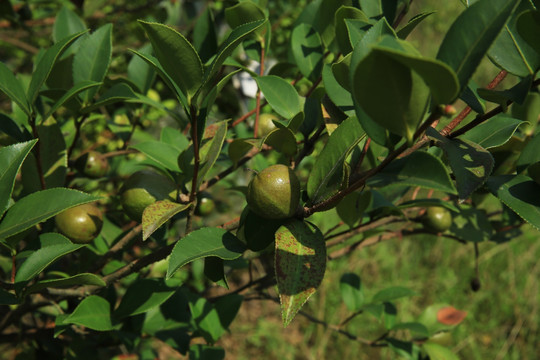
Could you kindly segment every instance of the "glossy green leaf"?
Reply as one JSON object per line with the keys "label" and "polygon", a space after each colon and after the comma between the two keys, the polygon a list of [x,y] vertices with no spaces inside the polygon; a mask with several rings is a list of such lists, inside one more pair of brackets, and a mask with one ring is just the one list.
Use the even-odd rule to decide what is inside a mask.
{"label": "glossy green leaf", "polygon": [[204,265],[204,273],[207,279],[228,290],[229,288],[224,268],[224,260],[217,257],[206,257]]}
{"label": "glossy green leaf", "polygon": [[233,6],[225,8],[225,17],[228,24],[232,29],[236,28],[247,23],[266,19],[266,16],[264,12],[258,5],[253,2],[241,2]]}
{"label": "glossy green leaf", "polygon": [[295,88],[288,82],[284,79],[273,75],[269,75],[256,78],[257,83],[264,96],[270,105],[278,114],[287,119],[291,119],[302,110],[302,105],[300,101],[300,98]]}
{"label": "glossy green leaf", "polygon": [[493,102],[500,105],[505,113],[508,107],[508,103],[511,102],[519,104],[523,104],[526,98],[529,93],[532,83],[532,76],[527,76],[520,81],[514,86],[512,88],[501,90],[494,90],[479,88],[477,90],[477,94],[481,97],[487,101]]}
{"label": "glossy green leaf", "polygon": [[19,303],[19,301],[16,295],[9,292],[5,290],[0,288],[0,305],[14,305]]}
{"label": "glossy green leaf", "polygon": [[94,274],[88,273],[82,273],[76,275],[64,278],[42,280],[30,286],[26,290],[25,294],[35,293],[47,288],[64,288],[73,286],[90,285],[103,287],[107,285],[102,279],[102,278]]}
{"label": "glossy green leaf", "polygon": [[350,45],[353,49],[358,47],[358,43],[362,40],[367,31],[373,27],[374,27],[371,22],[366,22],[362,20],[358,19],[344,19],[345,23],[349,37]]}
{"label": "glossy green leaf", "polygon": [[351,40],[349,35],[349,31],[345,22],[345,19],[353,19],[363,21],[361,22],[369,23],[369,20],[366,16],[361,10],[354,7],[348,6],[341,6],[335,14],[335,32],[336,40],[341,51],[341,53],[345,55],[352,51]]}
{"label": "glossy green leaf", "polygon": [[153,308],[159,306],[171,297],[175,292],[177,288],[172,288],[166,285],[164,279],[146,278],[148,279],[137,279],[136,281],[129,285],[118,307],[114,312],[114,315],[119,318],[140,314],[144,313]]}
{"label": "glossy green leaf", "polygon": [[221,325],[225,328],[228,328],[235,318],[237,314],[244,299],[244,296],[232,293],[221,297],[214,303],[215,308],[218,313],[220,320]]}
{"label": "glossy green leaf", "polygon": [[450,349],[441,345],[433,343],[427,342],[422,345],[422,349],[426,352],[430,360],[459,360],[459,357]]}
{"label": "glossy green leaf", "polygon": [[202,62],[204,63],[210,59],[213,55],[217,53],[217,49],[218,47],[216,30],[215,25],[215,20],[210,7],[207,7],[198,18],[193,31],[193,45],[200,57]]}
{"label": "glossy green leaf", "polygon": [[245,249],[245,245],[237,238],[232,234],[223,229],[206,227],[194,231],[179,240],[171,252],[167,274],[167,278],[170,278],[178,269],[191,261],[209,256],[215,256],[227,260],[232,260],[240,257]]}
{"label": "glossy green leaf", "polygon": [[275,235],[275,267],[278,290],[280,299],[283,324],[285,328],[292,320],[303,305],[319,286],[324,276],[326,268],[326,245],[322,234],[316,226],[306,222],[294,219],[279,228]]}
{"label": "glossy green leaf", "polygon": [[[37,126],[37,133],[39,137],[39,142],[36,146],[40,147],[41,168],[43,172],[46,187],[51,188],[64,186],[67,169],[67,153],[64,135],[59,125],[54,118],[51,117]],[[37,164],[37,160],[34,154],[30,154],[22,166],[22,181],[26,191],[30,192],[42,190]]]}
{"label": "glossy green leaf", "polygon": [[398,205],[398,208],[402,209],[406,208],[417,207],[443,207],[447,209],[456,213],[460,211],[457,207],[450,202],[449,201],[435,198],[428,198],[424,199],[418,199],[406,201]]}
{"label": "glossy green leaf", "polygon": [[429,337],[429,332],[426,326],[421,323],[417,322],[405,322],[403,323],[399,323],[393,326],[391,330],[394,331],[403,330],[407,330],[411,331],[414,335],[425,338]]}
{"label": "glossy green leaf", "polygon": [[160,165],[167,169],[178,173],[180,169],[176,160],[181,152],[173,146],[160,141],[145,141],[134,145],[129,147],[139,151],[144,154],[150,159],[156,162]]}
{"label": "glossy green leaf", "polygon": [[4,92],[10,99],[14,102],[23,110],[25,114],[29,116],[31,112],[30,105],[23,88],[21,83],[17,79],[9,69],[3,62],[0,62],[0,91]]}
{"label": "glossy green leaf", "polygon": [[347,157],[353,149],[365,135],[363,130],[356,118],[349,118],[340,124],[332,134],[327,143],[317,158],[309,176],[307,186],[307,190],[311,203],[315,204],[324,200],[338,191],[342,186],[344,175],[344,164]]}
{"label": "glossy green leaf", "polygon": [[[79,49],[75,54],[73,61],[73,79],[75,84],[82,81],[86,81],[103,82],[109,68],[112,56],[112,24],[106,24],[98,29],[90,35],[85,36],[82,40]],[[92,88],[80,95],[84,103],[89,103],[97,92],[98,88]]]}
{"label": "glossy green leaf", "polygon": [[418,74],[430,89],[433,102],[437,105],[451,103],[457,98],[460,89],[457,77],[453,70],[443,62],[436,60],[422,57],[418,51],[407,42],[395,38],[390,36],[385,36],[374,48],[384,52],[392,58],[407,66]]}
{"label": "glossy green leaf", "polygon": [[167,85],[174,93],[184,108],[185,109],[189,109],[188,103],[185,95],[179,87],[169,75],[162,66],[156,58],[151,55],[147,53],[139,52],[134,50],[130,50],[138,56],[155,70],[160,76]]}
{"label": "glossy green leaf", "polygon": [[488,55],[493,62],[501,68],[517,76],[522,77],[528,76],[536,73],[540,66],[540,53],[536,52],[533,46],[523,39],[517,28],[517,20],[519,15],[526,11],[531,11],[535,9],[529,1],[520,1],[518,6],[490,49]]}
{"label": "glossy green leaf", "polygon": [[203,66],[200,58],[196,51],[189,41],[182,35],[172,28],[162,24],[139,21],[147,34],[151,42],[157,58],[165,71],[187,97],[189,103],[193,96],[201,86],[203,82]]}
{"label": "glossy green leaf", "polygon": [[21,265],[17,270],[15,281],[17,292],[29,281],[35,277],[56,260],[65,255],[84,247],[84,245],[74,244],[62,235],[55,233],[45,233],[40,236],[41,243],[45,243],[48,241],[56,241],[54,244],[43,247],[33,252]]}
{"label": "glossy green leaf", "polygon": [[[353,75],[352,84],[353,98],[373,121],[395,134],[405,137],[408,142],[412,142],[413,136],[427,109],[429,94],[429,89],[418,74],[386,52],[378,49],[374,49],[360,61],[356,68],[351,68]],[[353,67],[354,53],[351,65]]]}
{"label": "glossy green leaf", "polygon": [[296,64],[303,75],[311,81],[315,81],[321,74],[323,64],[324,50],[320,36],[315,30],[315,29],[308,24],[303,23],[296,26],[293,30],[291,36],[291,41],[292,53]]}
{"label": "glossy green leaf", "polygon": [[516,163],[517,172],[520,173],[524,171],[527,167],[536,162],[540,161],[540,134],[536,134],[526,145],[523,149]]}
{"label": "glossy green leaf", "polygon": [[[155,78],[156,72],[153,67],[138,56],[133,56],[128,63],[127,72],[128,79],[135,85],[142,94],[146,94],[150,88],[153,83]],[[151,44],[147,44],[138,50],[142,54],[150,55],[152,50]]]}
{"label": "glossy green leaf", "polygon": [[325,47],[329,47],[334,40],[336,35],[335,32],[335,15],[339,8],[345,5],[351,5],[351,0],[321,0],[321,1],[316,14],[313,25],[314,27],[320,35]]}
{"label": "glossy green leaf", "polygon": [[368,184],[374,187],[397,186],[404,186],[419,187],[438,190],[453,194],[455,194],[456,190],[453,184],[446,168],[438,158],[425,151],[417,151],[408,156],[394,161],[386,167],[379,173],[375,175],[368,180]]}
{"label": "glossy green leaf", "polygon": [[479,87],[472,78],[469,83],[463,90],[459,98],[464,101],[472,110],[480,114],[484,114],[486,109],[484,100],[480,97],[478,93]]}
{"label": "glossy green leaf", "polygon": [[218,123],[218,127],[214,135],[210,141],[209,149],[205,157],[201,159],[201,167],[199,171],[197,182],[198,187],[205,179],[214,165],[221,153],[222,148],[227,134],[227,121],[223,121]]}
{"label": "glossy green leaf", "polygon": [[81,81],[68,90],[67,92],[51,106],[42,118],[47,119],[54,114],[54,112],[60,108],[63,105],[84,91],[93,88],[97,88],[103,84],[99,82],[87,81]]}
{"label": "glossy green leaf", "polygon": [[83,31],[70,36],[59,41],[49,48],[45,52],[38,62],[32,75],[32,78],[27,91],[27,97],[30,104],[34,104],[35,101],[41,88],[49,76],[55,63],[66,49],[77,39],[85,33]]}
{"label": "glossy green leaf", "polygon": [[201,297],[194,299],[190,299],[189,303],[189,307],[191,311],[192,317],[197,329],[205,339],[207,341],[213,343],[217,341],[226,331],[225,327],[221,323],[219,314],[212,303]]}
{"label": "glossy green leaf", "polygon": [[259,145],[259,140],[253,139],[236,139],[229,144],[228,151],[229,158],[235,163],[236,163],[250,151],[254,147]]}
{"label": "glossy green leaf", "polygon": [[468,140],[453,139],[449,139],[440,135],[435,129],[431,128],[425,133],[429,136],[434,138],[439,141],[438,145],[443,149],[456,179],[456,184],[460,201],[464,201],[479,187],[485,182],[493,170],[494,164],[494,160],[491,154],[486,150],[480,146]]}
{"label": "glossy green leaf", "polygon": [[510,117],[504,114],[500,114],[473,128],[463,135],[461,137],[479,145],[484,148],[487,149],[502,145],[509,140],[520,125],[524,124],[523,121]]}
{"label": "glossy green leaf", "polygon": [[261,144],[265,143],[271,146],[277,151],[285,155],[286,156],[291,157],[295,155],[297,151],[297,146],[296,139],[293,132],[288,128],[279,128],[270,132],[263,140]]}
{"label": "glossy green leaf", "polygon": [[86,26],[83,20],[74,12],[64,5],[57,14],[53,28],[52,34],[54,42],[57,42],[66,37],[77,33],[86,30]]}
{"label": "glossy green leaf", "polygon": [[493,228],[485,212],[486,211],[476,209],[472,207],[464,207],[457,215],[452,213],[453,219],[451,227],[447,232],[457,238],[470,242],[475,242],[488,241],[493,236],[494,232]]}
{"label": "glossy green leaf", "polygon": [[223,348],[216,346],[212,346],[197,344],[195,344],[189,347],[189,358],[192,359],[218,360],[225,360],[225,351]]}
{"label": "glossy green leaf", "polygon": [[507,21],[518,4],[519,0],[480,0],[475,3],[462,12],[452,25],[446,34],[437,54],[437,58],[450,66],[456,73],[460,84],[460,88],[464,89],[467,85],[471,77],[490,47],[504,27]]}
{"label": "glossy green leaf", "polygon": [[433,12],[426,12],[418,14],[411,18],[406,25],[405,25],[397,31],[397,36],[401,39],[406,39],[411,32],[426,18],[432,14],[436,13],[432,11]]}
{"label": "glossy green leaf", "polygon": [[389,287],[379,291],[373,296],[372,301],[374,303],[380,303],[389,302],[401,298],[416,295],[416,292],[408,288],[399,286],[395,286],[393,287]]}
{"label": "glossy green leaf", "polygon": [[[354,109],[353,104],[351,93],[344,88],[337,80],[336,76],[334,74],[334,66],[325,65],[322,72],[322,81],[325,90],[328,96],[335,105],[339,107],[345,111]],[[336,71],[342,71],[343,69]],[[347,83],[348,86],[348,80]]]}
{"label": "glossy green leaf", "polygon": [[368,17],[371,18],[377,17],[381,15],[383,11],[382,6],[382,2],[380,1],[366,0],[359,0],[360,5],[363,10]]}
{"label": "glossy green leaf", "polygon": [[364,295],[362,287],[361,280],[356,274],[352,273],[344,273],[340,279],[340,288],[342,299],[349,311],[358,311],[362,306],[364,302]]}
{"label": "glossy green leaf", "polygon": [[341,220],[351,228],[355,226],[363,217],[364,212],[366,211],[371,202],[371,192],[353,192],[342,199],[338,205],[337,204],[336,210]]}
{"label": "glossy green leaf", "polygon": [[517,29],[520,36],[540,55],[540,43],[539,45],[537,34],[540,33],[540,8],[535,11],[527,11],[520,14],[517,20]]}
{"label": "glossy green leaf", "polygon": [[540,193],[540,186],[527,176],[521,175],[502,175],[498,176],[490,177],[487,182],[488,189],[504,203],[521,217],[533,226],[540,230],[540,197],[531,195]]}
{"label": "glossy green leaf", "polygon": [[90,329],[100,331],[109,331],[115,329],[111,315],[111,306],[107,300],[97,295],[91,295],[80,302],[71,315],[64,319],[63,324],[74,324],[84,326]]}
{"label": "glossy green leaf", "polygon": [[95,201],[100,199],[100,197],[90,195],[77,190],[65,188],[54,188],[33,193],[26,196],[18,201],[7,211],[5,216],[0,225],[0,239],[4,239],[11,236],[19,233],[41,222],[46,220],[67,209],[78,205]]}
{"label": "glossy green leaf", "polygon": [[143,240],[146,240],[157,230],[175,215],[187,209],[192,204],[180,204],[167,200],[161,200],[147,206],[144,211],[142,216]]}
{"label": "glossy green leaf", "polygon": [[0,220],[7,209],[10,201],[15,182],[16,177],[24,161],[31,150],[38,140],[31,140],[31,141],[14,144],[0,148],[0,162],[2,166],[0,169]]}
{"label": "glossy green leaf", "polygon": [[267,248],[270,244],[274,242],[274,235],[278,228],[282,225],[283,221],[281,220],[269,219],[263,218],[251,211],[246,207],[241,217],[241,226],[237,235],[240,239],[244,239],[249,250],[256,251],[261,251]]}
{"label": "glossy green leaf", "polygon": [[91,105],[81,109],[81,113],[86,114],[94,111],[104,106],[124,101],[138,99],[137,95],[133,91],[126,83],[117,83],[107,90]]}

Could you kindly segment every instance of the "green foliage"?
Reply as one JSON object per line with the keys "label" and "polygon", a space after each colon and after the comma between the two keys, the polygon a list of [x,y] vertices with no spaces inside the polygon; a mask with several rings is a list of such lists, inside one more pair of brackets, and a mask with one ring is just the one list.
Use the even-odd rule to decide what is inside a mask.
{"label": "green foliage", "polygon": [[[226,336],[242,329],[234,326],[239,317],[246,324],[243,307],[262,300],[280,303],[283,326],[323,326],[341,340],[350,339],[369,358],[398,356],[418,360],[459,358],[440,335],[458,333],[466,316],[469,326],[483,321],[449,305],[454,299],[419,298],[432,286],[451,294],[455,286],[446,274],[461,246],[474,246],[475,273],[471,290],[483,295],[479,277],[497,279],[504,269],[485,271],[479,265],[484,247],[520,246],[516,239],[540,228],[540,188],[537,174],[540,160],[538,2],[511,0],[468,0],[441,40],[433,43],[436,59],[419,52],[427,46],[410,39],[429,31],[441,3],[429,9],[407,0],[302,0],[297,3],[270,1],[197,2],[164,0],[153,3],[121,1],[113,7],[104,3],[75,5],[63,2],[1,3],[2,28],[8,32],[0,66],[0,305],[0,334],[32,357],[83,358],[90,354],[109,359],[119,354],[137,354],[141,359],[162,357],[155,343],[194,359],[229,359]],[[93,231],[89,245],[75,244],[55,231],[53,217],[75,207],[96,201],[104,215],[102,232]],[[262,201],[253,184],[269,169],[286,169],[285,183],[265,190]],[[428,242],[414,243],[419,237],[445,248],[444,257],[420,263],[406,252],[423,254]],[[501,71],[490,84],[477,84],[475,74],[487,64]],[[276,357],[310,357],[296,348],[274,345]],[[419,226],[435,209],[445,216],[443,226]],[[369,245],[395,246],[394,256],[385,253],[374,261]],[[213,200],[213,211],[203,211],[197,203],[206,195]],[[247,342],[260,346],[267,335],[256,330]],[[265,131],[258,121],[272,113],[279,115]],[[459,306],[473,312],[473,305],[455,293]],[[461,107],[460,98],[468,105],[452,119],[452,107]],[[354,268],[359,258],[371,263],[372,268]],[[379,265],[404,270],[377,274]],[[423,276],[413,284],[402,280],[419,273]],[[89,166],[89,159],[99,153],[99,166]],[[346,358],[347,345],[334,352]],[[441,279],[431,279],[434,268]],[[55,323],[54,338],[48,326]]]}

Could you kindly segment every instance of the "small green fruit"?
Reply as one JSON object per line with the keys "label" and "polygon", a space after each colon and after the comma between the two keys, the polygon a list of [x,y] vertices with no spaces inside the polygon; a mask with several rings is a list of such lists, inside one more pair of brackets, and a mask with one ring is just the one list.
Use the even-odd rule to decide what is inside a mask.
{"label": "small green fruit", "polygon": [[528,170],[528,175],[538,184],[540,185],[540,161],[535,163],[534,163],[528,167],[527,172]]}
{"label": "small green fruit", "polygon": [[90,151],[78,157],[75,163],[75,166],[78,171],[82,173],[86,176],[90,178],[98,178],[102,177],[106,175],[109,169],[109,164],[106,158],[103,157],[102,154],[96,151]]}
{"label": "small green fruit", "polygon": [[443,232],[447,230],[451,227],[452,223],[452,216],[449,210],[445,208],[441,207],[430,207],[426,210],[426,214],[423,218],[423,223],[426,229],[430,231],[438,233]]}
{"label": "small green fruit", "polygon": [[257,134],[257,138],[262,138],[269,134],[272,131],[277,128],[273,122],[272,120],[279,120],[278,117],[272,114],[266,113],[262,113],[264,114],[260,114],[259,119]]}
{"label": "small green fruit", "polygon": [[58,231],[70,239],[73,243],[82,244],[86,244],[90,242],[98,236],[101,230],[103,223],[103,215],[99,208],[91,204],[84,204],[66,210],[55,216],[55,223]]}
{"label": "small green fruit", "polygon": [[207,216],[211,214],[214,211],[215,207],[215,202],[209,197],[201,197],[198,202],[196,210],[196,214],[200,216]]}
{"label": "small green fruit", "polygon": [[247,201],[251,210],[262,217],[270,219],[283,219],[292,217],[295,213],[298,207],[300,200],[300,183],[294,172],[288,167],[284,165],[272,165],[262,171],[253,178],[248,187],[247,192]]}
{"label": "small green fruit", "polygon": [[147,170],[143,170],[133,173],[128,179],[123,186],[121,190],[120,200],[123,208],[128,216],[133,220],[141,223],[144,210],[148,205],[160,200],[167,200],[175,201],[176,189],[176,185],[168,178],[163,175]]}

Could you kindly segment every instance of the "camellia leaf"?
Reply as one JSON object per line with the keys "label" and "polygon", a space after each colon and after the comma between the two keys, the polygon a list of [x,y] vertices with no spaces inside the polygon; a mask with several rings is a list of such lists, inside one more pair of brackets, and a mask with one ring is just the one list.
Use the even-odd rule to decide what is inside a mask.
{"label": "camellia leaf", "polygon": [[343,168],[345,160],[352,150],[360,141],[365,135],[357,119],[353,117],[342,122],[332,134],[327,143],[316,160],[308,179],[307,190],[311,203],[315,204],[324,200],[339,190],[342,184],[344,175]]}
{"label": "camellia leaf", "polygon": [[296,63],[301,73],[307,78],[312,81],[314,81],[320,76],[323,65],[324,49],[319,34],[308,24],[303,23],[296,26],[293,30],[291,36],[291,41],[292,53]]}
{"label": "camellia leaf", "polygon": [[366,23],[369,23],[369,20],[365,14],[361,10],[354,7],[348,6],[341,6],[335,14],[335,34],[337,42],[341,51],[345,55],[352,51],[351,41],[345,19],[353,19],[360,20]]}
{"label": "camellia leaf", "polygon": [[74,324],[84,326],[91,329],[99,331],[109,331],[115,329],[111,315],[111,306],[107,300],[97,295],[91,295],[80,302],[71,315],[64,319],[63,324]]}
{"label": "camellia leaf", "polygon": [[164,279],[159,279],[149,278],[147,279],[139,279],[132,283],[127,289],[118,308],[114,311],[114,315],[119,318],[140,314],[160,305],[170,298],[177,290],[166,285]]}
{"label": "camellia leaf", "polygon": [[283,221],[274,219],[268,219],[261,217],[246,207],[241,217],[241,224],[237,236],[245,241],[248,248],[253,251],[261,251],[267,248],[275,240],[274,235],[278,228],[282,225]]}
{"label": "camellia leaf", "polygon": [[221,323],[219,315],[214,305],[202,297],[195,298],[193,295],[193,299],[190,299],[189,303],[189,307],[194,321],[198,331],[208,342],[215,342],[226,332],[226,328]]}
{"label": "camellia leaf", "polygon": [[55,63],[66,49],[76,40],[87,31],[83,31],[68,37],[56,43],[46,51],[37,64],[27,91],[27,97],[31,105],[34,103],[42,86],[49,76]]}
{"label": "camellia leaf", "polygon": [[437,58],[447,64],[456,72],[460,85],[460,89],[464,89],[467,85],[471,77],[490,47],[497,37],[519,2],[519,0],[480,0],[468,7],[454,22],[446,34],[437,54]]}
{"label": "camellia leaf", "polygon": [[[87,81],[102,82],[109,68],[112,56],[112,24],[106,24],[98,29],[93,33],[84,37],[78,50],[75,54],[73,61],[73,79],[75,84],[82,81]],[[84,103],[89,103],[97,91],[97,88],[92,88],[82,93],[81,97]]]}
{"label": "camellia leaf", "polygon": [[7,209],[11,196],[17,174],[23,162],[31,150],[38,140],[32,140],[27,142],[19,143],[0,148],[0,162],[2,166],[0,169],[0,220]]}
{"label": "camellia leaf", "polygon": [[44,221],[69,208],[86,203],[92,202],[100,199],[100,197],[87,194],[80,191],[66,188],[54,188],[33,193],[26,196],[15,203],[7,212],[4,218],[0,224],[0,239],[4,239],[11,236],[19,233],[43,221]]}
{"label": "camellia leaf", "polygon": [[189,104],[193,96],[201,86],[203,82],[203,66],[200,58],[196,51],[189,41],[182,35],[172,28],[162,24],[147,22],[139,20],[150,40],[154,49],[156,56],[165,71],[187,97]]}
{"label": "camellia leaf", "polygon": [[199,171],[197,182],[197,188],[201,184],[214,165],[218,158],[221,152],[227,133],[227,121],[223,121],[217,124],[218,126],[217,130],[211,140],[208,151],[206,155],[201,162],[202,165]]}
{"label": "camellia leaf", "polygon": [[266,19],[266,16],[263,10],[256,4],[252,2],[241,2],[233,6],[225,8],[225,17],[228,24],[233,29],[245,24],[256,21]]}
{"label": "camellia leaf", "polygon": [[257,84],[270,105],[278,114],[287,119],[291,119],[297,114],[302,111],[302,105],[300,101],[300,98],[295,88],[288,82],[282,78],[273,75],[269,75],[256,78]]}
{"label": "camellia leaf", "polygon": [[192,204],[180,204],[167,200],[161,200],[147,206],[144,210],[142,217],[143,236],[143,240],[147,240],[151,235],[171,218],[175,215],[187,209]]}
{"label": "camellia leaf", "polygon": [[519,15],[517,22],[517,29],[522,38],[528,43],[528,45],[533,47],[538,54],[540,54],[540,45],[536,36],[540,31],[540,8],[535,11],[527,11]]}
{"label": "camellia leaf", "polygon": [[361,283],[361,279],[356,274],[352,273],[344,273],[340,279],[340,287],[341,295],[345,304],[350,311],[358,311],[362,306],[364,302],[364,295]]}
{"label": "camellia leaf", "polygon": [[494,232],[493,228],[485,212],[485,211],[469,207],[462,207],[462,208],[458,214],[453,214],[452,224],[448,232],[451,235],[459,239],[470,242],[475,242],[488,241],[493,236]]}
{"label": "camellia leaf", "polygon": [[279,228],[275,235],[275,266],[276,276],[281,305],[282,317],[284,328],[289,324],[303,305],[316,290],[324,277],[326,266],[326,245],[322,234],[317,227],[309,223],[294,219]]}
{"label": "camellia leaf", "polygon": [[52,33],[54,41],[57,42],[66,37],[85,30],[86,26],[83,20],[74,12],[64,5],[57,14],[53,28],[53,33]]}
{"label": "camellia leaf", "polygon": [[382,290],[378,292],[373,296],[372,301],[374,303],[382,303],[391,301],[395,300],[399,298],[412,296],[417,294],[416,292],[408,288],[399,286],[394,286]]}
{"label": "camellia leaf", "polygon": [[217,49],[218,45],[217,42],[216,23],[210,7],[207,7],[199,17],[194,27],[193,34],[193,45],[200,57],[203,63],[209,60],[213,55],[217,53]]}
{"label": "camellia leaf", "polygon": [[509,140],[520,125],[524,124],[525,122],[508,116],[504,114],[498,114],[489,120],[473,128],[460,137],[466,139],[479,145],[486,149],[501,146]]}
{"label": "camellia leaf", "polygon": [[28,294],[38,292],[46,288],[63,288],[72,286],[77,285],[93,285],[102,287],[107,285],[102,279],[102,278],[94,274],[88,273],[82,273],[74,276],[64,278],[54,279],[50,279],[42,280],[28,287],[25,293]]}
{"label": "camellia leaf", "polygon": [[207,278],[218,285],[223,287],[228,290],[229,287],[224,268],[224,260],[217,257],[206,257],[204,261],[205,261],[204,268],[204,273]]}
{"label": "camellia leaf", "polygon": [[460,201],[464,201],[479,187],[485,182],[493,170],[494,164],[494,160],[491,154],[479,145],[467,140],[453,139],[449,139],[440,135],[434,128],[429,128],[426,132],[427,135],[434,138],[439,141],[439,146],[444,150],[450,166],[455,176],[458,193]]}
{"label": "camellia leaf", "polygon": [[488,178],[487,185],[489,190],[505,204],[534,227],[540,230],[540,198],[534,195],[540,193],[540,186],[534,182],[531,178],[523,175],[501,175]]}
{"label": "camellia leaf", "polygon": [[534,8],[530,1],[520,1],[518,6],[488,52],[490,59],[501,68],[519,77],[525,77],[530,75],[534,75],[540,66],[540,54],[536,52],[532,45],[527,42],[521,35],[518,30],[517,25],[518,16],[527,11],[533,11]]}
{"label": "camellia leaf", "polygon": [[424,12],[426,13],[421,13],[411,18],[406,25],[405,25],[397,31],[397,36],[401,39],[406,39],[411,32],[426,18],[436,12]]}
{"label": "camellia leaf", "polygon": [[370,204],[372,199],[371,196],[371,192],[367,191],[365,192],[354,192],[344,197],[336,207],[336,210],[341,220],[351,228],[355,226],[363,217],[364,212],[366,211]]}
{"label": "camellia leaf", "polygon": [[273,130],[264,137],[260,144],[260,148],[265,143],[269,145],[274,149],[279,152],[287,156],[291,157],[295,155],[297,151],[297,144],[296,139],[292,130],[288,128],[279,128]]}
{"label": "camellia leaf", "polygon": [[344,5],[351,5],[351,2],[346,0],[320,0],[318,8],[315,17],[313,25],[319,34],[327,49],[334,40],[336,36],[335,31],[335,15],[339,8]]}
{"label": "camellia leaf", "polygon": [[516,163],[516,168],[518,173],[522,172],[529,166],[536,162],[540,161],[540,133],[534,136],[525,146],[522,151]]}
{"label": "camellia leaf", "polygon": [[19,303],[17,296],[3,289],[0,289],[0,305],[14,305]]}
{"label": "camellia leaf", "polygon": [[44,243],[48,241],[56,241],[54,244],[43,247],[33,252],[22,264],[17,271],[15,279],[15,286],[18,293],[25,284],[44,270],[48,266],[59,258],[65,255],[84,247],[84,245],[74,244],[62,235],[55,233],[46,233],[40,236],[40,240]]}
{"label": "camellia leaf", "polygon": [[369,185],[374,187],[395,186],[412,186],[438,190],[453,194],[455,194],[456,190],[444,165],[438,158],[425,151],[417,151],[408,156],[394,161],[380,172],[368,180]]}
{"label": "camellia leaf", "polygon": [[430,360],[459,360],[459,357],[450,349],[441,345],[434,343],[428,342],[422,343],[422,348],[428,355]]}
{"label": "camellia leaf", "polygon": [[150,159],[157,162],[160,165],[167,169],[178,173],[180,169],[176,160],[181,152],[173,146],[163,142],[159,141],[151,140],[153,141],[147,141],[141,142],[129,147],[139,151],[144,154]]}
{"label": "camellia leaf", "polygon": [[223,229],[206,227],[194,231],[178,241],[171,252],[167,274],[167,278],[170,278],[178,269],[191,261],[209,256],[215,256],[225,260],[232,260],[240,257],[245,250],[245,245],[235,236],[231,233]]}
{"label": "camellia leaf", "polygon": [[[133,56],[128,64],[127,70],[127,74],[128,78],[138,89],[142,94],[147,94],[147,93],[155,79],[156,72],[152,66],[146,62],[139,56]],[[146,44],[146,45],[139,49],[141,54],[151,54],[152,48],[150,44]]]}
{"label": "camellia leaf", "polygon": [[87,81],[81,81],[68,90],[65,94],[52,105],[42,118],[43,119],[47,119],[59,108],[65,103],[84,91],[92,88],[97,87],[103,85],[99,82]]}
{"label": "camellia leaf", "polygon": [[17,79],[9,69],[3,62],[0,62],[0,91],[2,91],[23,110],[25,114],[29,116],[31,112],[30,105],[23,88],[21,83]]}
{"label": "camellia leaf", "polygon": [[110,88],[105,91],[94,103],[88,106],[81,109],[81,113],[86,114],[91,112],[104,106],[123,101],[132,100],[137,100],[139,99],[133,91],[130,86],[125,83],[117,83]]}

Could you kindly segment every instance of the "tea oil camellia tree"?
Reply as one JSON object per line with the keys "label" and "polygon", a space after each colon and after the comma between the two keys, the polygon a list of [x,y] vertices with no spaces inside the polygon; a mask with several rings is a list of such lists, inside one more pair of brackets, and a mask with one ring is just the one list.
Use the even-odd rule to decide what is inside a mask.
{"label": "tea oil camellia tree", "polygon": [[[294,2],[256,1],[198,2],[161,0],[99,8],[87,1],[77,8],[68,2],[3,2],[1,27],[27,40],[10,43],[0,64],[0,305],[0,343],[8,342],[28,356],[83,359],[129,353],[155,359],[154,342],[161,341],[189,359],[224,359],[227,355],[217,343],[227,332],[246,296],[280,304],[283,327],[302,316],[372,348],[387,348],[408,359],[458,359],[457,355],[437,339],[464,320],[466,313],[446,304],[430,304],[416,321],[401,322],[397,316],[396,300],[415,295],[415,290],[400,286],[386,288],[367,298],[359,274],[343,273],[339,286],[350,320],[362,313],[372,314],[385,330],[366,340],[346,331],[346,324],[327,323],[301,309],[328,274],[327,263],[360,252],[366,245],[426,233],[474,247],[478,258],[478,241],[504,243],[519,235],[525,222],[540,229],[540,188],[537,177],[540,154],[539,113],[540,9],[538,1],[500,0],[462,1],[462,11],[445,35],[434,58],[423,56],[407,38],[412,31],[421,32],[430,13],[408,14],[412,0],[321,0]],[[84,239],[71,241],[59,224],[63,214],[88,203],[100,214],[99,222]],[[486,58],[501,70],[489,84],[476,84],[471,77]],[[258,88],[254,100],[247,99],[232,82],[240,73],[249,75]],[[258,277],[243,277],[257,261],[268,271]],[[203,196],[213,199],[212,211],[203,211],[197,204]],[[426,226],[423,218],[438,213],[443,224]],[[336,223],[323,224],[321,211]],[[79,224],[70,223],[70,234]],[[262,116],[273,124],[261,124]],[[478,277],[473,288],[481,289]],[[482,200],[489,196],[489,208]]]}

